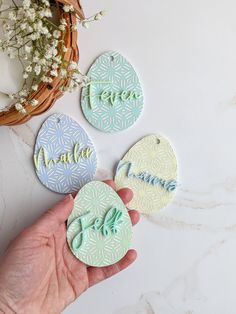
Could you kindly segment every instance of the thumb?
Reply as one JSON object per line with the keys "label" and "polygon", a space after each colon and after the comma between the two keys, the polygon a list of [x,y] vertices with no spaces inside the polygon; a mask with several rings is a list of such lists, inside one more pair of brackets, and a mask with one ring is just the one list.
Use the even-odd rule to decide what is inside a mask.
{"label": "thumb", "polygon": [[48,236],[52,235],[57,229],[61,224],[65,223],[69,216],[72,211],[74,203],[74,200],[71,194],[69,194],[62,200],[53,207],[44,213],[32,226],[33,230],[38,233]]}

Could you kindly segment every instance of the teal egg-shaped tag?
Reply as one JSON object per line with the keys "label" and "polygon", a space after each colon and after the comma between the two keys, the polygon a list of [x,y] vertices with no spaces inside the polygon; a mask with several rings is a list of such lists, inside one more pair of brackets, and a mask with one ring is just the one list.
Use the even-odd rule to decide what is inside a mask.
{"label": "teal egg-shaped tag", "polygon": [[113,189],[105,183],[97,181],[92,181],[84,186],[78,193],[74,201],[74,207],[72,212],[68,219],[67,228],[67,240],[70,248],[73,254],[86,265],[100,267],[111,265],[120,260],[126,253],[130,247],[132,235],[132,227],[131,220],[126,207],[121,199]]}
{"label": "teal egg-shaped tag", "polygon": [[143,109],[144,99],[140,81],[133,67],[119,52],[109,51],[97,58],[87,73],[88,80],[82,91],[81,100],[81,104],[83,112],[87,120],[96,128],[104,132],[112,133],[124,130],[132,126],[138,119]]}

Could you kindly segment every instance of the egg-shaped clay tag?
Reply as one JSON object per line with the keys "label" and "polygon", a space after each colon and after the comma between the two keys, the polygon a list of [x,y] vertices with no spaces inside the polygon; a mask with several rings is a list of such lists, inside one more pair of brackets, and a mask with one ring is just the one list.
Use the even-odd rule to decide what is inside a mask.
{"label": "egg-shaped clay tag", "polygon": [[140,81],[133,67],[119,52],[109,51],[97,58],[87,73],[88,81],[82,92],[81,99],[81,104],[83,112],[87,120],[96,128],[102,131],[111,133],[125,130],[134,124],[142,112],[144,99]]}
{"label": "egg-shaped clay tag", "polygon": [[130,247],[132,232],[132,226],[129,214],[123,202],[116,192],[109,186],[103,182],[93,181],[83,187],[78,193],[74,201],[74,207],[67,224],[67,239],[70,249],[76,257],[87,265],[99,267],[106,266],[113,264],[120,260],[126,253]]}
{"label": "egg-shaped clay tag", "polygon": [[42,184],[51,190],[60,193],[71,193],[77,191],[85,184],[91,181],[95,175],[97,164],[96,152],[93,144],[85,130],[74,120],[65,114],[57,113],[50,116],[43,124],[38,134],[36,141],[34,155],[34,163],[37,175]]}
{"label": "egg-shaped clay tag", "polygon": [[175,153],[169,142],[165,137],[158,135],[150,135],[143,138],[132,147],[118,164],[115,176],[115,182],[118,189],[125,187],[131,188],[134,194],[132,201],[128,205],[128,207],[138,210],[142,213],[149,214],[164,208],[174,197],[177,186],[177,161]]}

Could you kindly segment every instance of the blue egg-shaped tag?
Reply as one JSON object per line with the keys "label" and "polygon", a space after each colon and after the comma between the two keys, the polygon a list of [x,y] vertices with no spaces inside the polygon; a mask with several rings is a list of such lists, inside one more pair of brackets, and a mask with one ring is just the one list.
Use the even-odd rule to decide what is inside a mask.
{"label": "blue egg-shaped tag", "polygon": [[84,185],[92,180],[96,172],[97,162],[96,152],[93,144],[87,133],[85,131],[77,122],[68,116],[63,114],[58,113],[50,116],[43,124],[38,134],[36,141],[33,159],[37,175],[42,184],[51,190],[60,193],[71,193],[79,190]]}
{"label": "blue egg-shaped tag", "polygon": [[102,131],[112,133],[124,130],[133,125],[139,117],[143,108],[144,99],[140,81],[133,67],[119,52],[109,51],[97,58],[87,73],[88,81],[85,87],[83,88],[81,98],[81,104],[83,112],[87,120],[96,128]]}

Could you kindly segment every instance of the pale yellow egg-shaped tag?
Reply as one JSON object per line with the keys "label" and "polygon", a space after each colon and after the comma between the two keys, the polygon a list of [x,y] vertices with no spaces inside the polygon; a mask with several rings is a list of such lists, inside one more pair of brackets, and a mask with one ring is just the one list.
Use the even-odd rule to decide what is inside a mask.
{"label": "pale yellow egg-shaped tag", "polygon": [[118,164],[115,177],[115,182],[118,189],[126,187],[130,188],[133,192],[134,196],[132,200],[128,205],[129,208],[138,210],[142,213],[148,214],[163,208],[172,200],[175,194],[178,183],[177,182],[177,161],[175,153],[169,142],[165,137],[158,135],[149,135],[139,141],[129,150]]}

